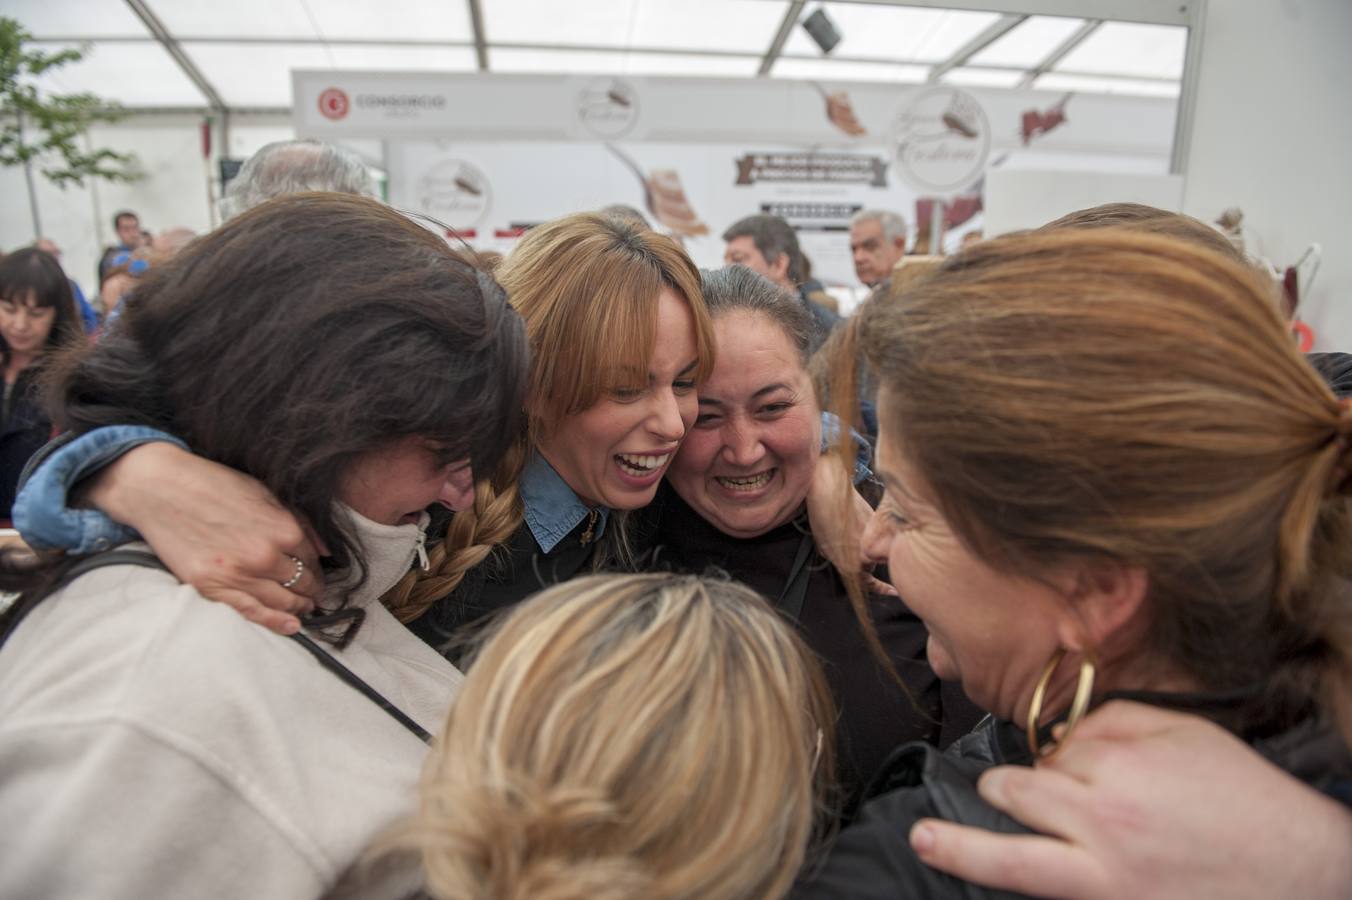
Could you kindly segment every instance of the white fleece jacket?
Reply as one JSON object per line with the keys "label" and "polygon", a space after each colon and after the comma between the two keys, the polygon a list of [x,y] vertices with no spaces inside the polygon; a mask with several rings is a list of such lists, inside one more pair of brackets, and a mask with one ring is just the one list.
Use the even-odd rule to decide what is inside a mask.
{"label": "white fleece jacket", "polygon": [[[424,744],[365,697],[324,669],[296,642],[269,632],[156,570],[121,565],[92,571],[41,604],[18,628],[0,654],[0,898],[303,898],[323,896],[382,830],[413,809]],[[431,733],[436,732],[463,677],[380,606],[376,598],[408,569],[420,538],[419,526],[382,526],[352,515],[371,564],[367,586],[348,602],[366,609],[366,620],[351,645],[334,655]]]}

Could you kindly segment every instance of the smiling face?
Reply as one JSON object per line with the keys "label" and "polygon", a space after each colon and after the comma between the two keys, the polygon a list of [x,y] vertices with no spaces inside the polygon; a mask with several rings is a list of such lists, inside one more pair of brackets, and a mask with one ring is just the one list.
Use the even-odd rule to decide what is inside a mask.
{"label": "smiling face", "polygon": [[40,353],[44,349],[56,319],[56,307],[38,305],[31,290],[22,295],[0,299],[0,333],[11,353],[30,355]]}
{"label": "smiling face", "polygon": [[941,679],[960,680],[967,695],[982,708],[1006,718],[1014,718],[1027,708],[1027,700],[1044,664],[1059,644],[1058,636],[1065,633],[1069,614],[1065,598],[1071,589],[1061,576],[1051,576],[1048,584],[994,570],[966,546],[935,503],[931,490],[903,454],[888,414],[889,404],[885,388],[879,396],[880,429],[877,474],[886,486],[886,495],[866,528],[863,539],[864,553],[872,560],[887,563],[892,582],[907,605],[929,628],[927,651],[930,664]]}
{"label": "smiling face", "polygon": [[363,454],[347,468],[340,480],[338,498],[362,516],[380,524],[397,525],[415,522],[426,507],[439,502],[453,510],[466,509],[473,501],[473,480],[468,461],[463,459],[448,459],[438,446],[421,437],[407,436],[393,442],[386,447]]}
{"label": "smiling face", "polygon": [[696,415],[695,374],[698,364],[695,323],[688,303],[668,287],[659,294],[656,339],[644,383],[622,384],[586,410],[560,418],[537,442],[537,448],[584,504],[623,510],[639,509],[652,501],[659,482]]}
{"label": "smiling face", "polygon": [[735,309],[716,318],[717,360],[712,375],[700,390],[698,419],[672,465],[669,481],[680,496],[707,521],[734,538],[756,537],[792,519],[804,502],[821,446],[820,414],[809,376],[794,345],[781,327],[765,314]]}

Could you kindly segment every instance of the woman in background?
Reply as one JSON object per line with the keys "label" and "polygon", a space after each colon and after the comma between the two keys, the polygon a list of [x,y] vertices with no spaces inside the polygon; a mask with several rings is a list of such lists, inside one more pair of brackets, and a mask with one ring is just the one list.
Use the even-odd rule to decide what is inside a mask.
{"label": "woman in background", "polygon": [[37,382],[46,360],[59,348],[78,344],[84,333],[69,281],[56,259],[42,250],[24,247],[0,259],[0,360],[4,376],[4,395],[0,418],[0,521],[9,519],[20,473],[29,458],[52,437],[52,421],[43,406]]}

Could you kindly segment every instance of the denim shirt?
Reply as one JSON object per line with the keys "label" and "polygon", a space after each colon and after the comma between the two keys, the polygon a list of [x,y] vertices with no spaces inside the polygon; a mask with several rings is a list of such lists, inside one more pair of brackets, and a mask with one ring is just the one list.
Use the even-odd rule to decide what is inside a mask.
{"label": "denim shirt", "polygon": [[68,492],[81,480],[141,444],[157,441],[166,441],[187,450],[187,446],[179,439],[165,432],[143,426],[118,425],[97,428],[72,440],[52,453],[31,473],[16,497],[12,512],[14,525],[28,544],[35,549],[64,549],[72,553],[96,552],[140,538],[135,530],[115,522],[101,511],[93,509],[71,509],[68,504]]}
{"label": "denim shirt", "polygon": [[[545,458],[538,453],[533,456],[520,476],[519,490],[524,506],[524,518],[541,550],[547,554],[593,512],[592,508],[585,505]],[[609,509],[603,506],[595,509],[599,514],[594,537],[600,539],[608,520]]]}

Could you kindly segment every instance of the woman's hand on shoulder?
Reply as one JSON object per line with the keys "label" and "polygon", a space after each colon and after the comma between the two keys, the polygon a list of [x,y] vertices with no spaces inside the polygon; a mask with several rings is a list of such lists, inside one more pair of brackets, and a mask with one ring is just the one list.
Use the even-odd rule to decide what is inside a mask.
{"label": "woman's hand on shoulder", "polygon": [[1345,897],[1352,877],[1352,810],[1300,783],[1221,728],[1198,717],[1117,700],[1090,714],[1058,754],[1034,768],[1008,766],[988,770],[978,783],[982,798],[1042,835],[1003,835],[935,820],[921,820],[911,831],[911,842],[919,857],[930,865],[968,881],[1039,897],[1087,900],[1137,900],[1141,898],[1196,898]]}
{"label": "woman's hand on shoulder", "polygon": [[[133,448],[97,474],[85,488],[85,499],[114,519],[136,528],[176,577],[210,599],[227,604],[248,619],[283,635],[300,629],[298,615],[310,611],[323,590],[315,544],[298,521],[258,481],[231,468],[195,456],[171,444],[158,441]],[[284,588],[300,568],[300,579]]]}

